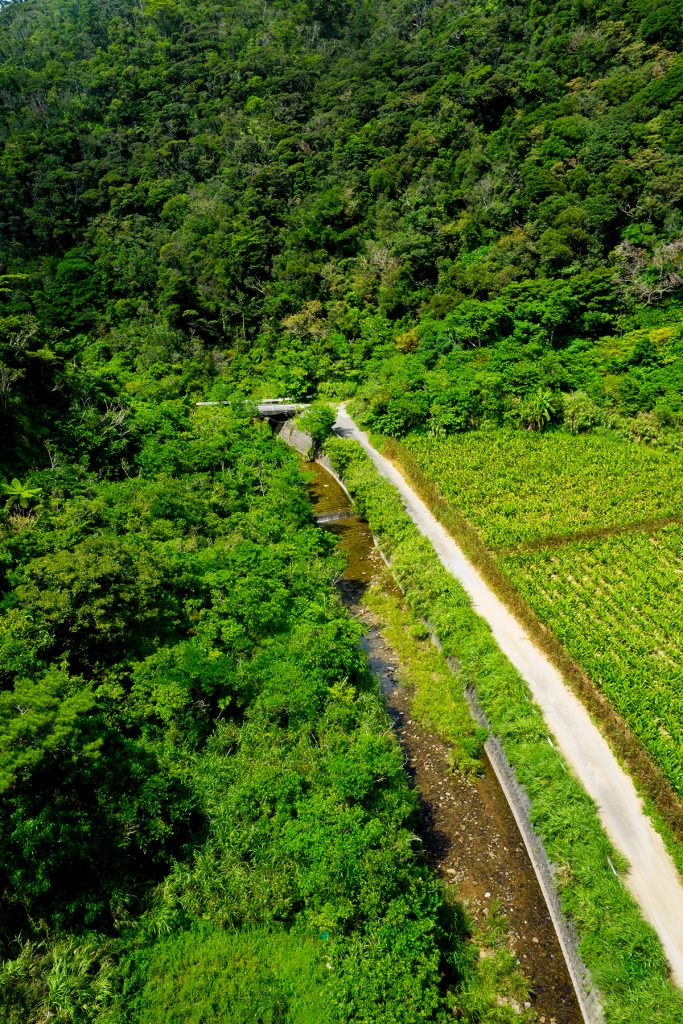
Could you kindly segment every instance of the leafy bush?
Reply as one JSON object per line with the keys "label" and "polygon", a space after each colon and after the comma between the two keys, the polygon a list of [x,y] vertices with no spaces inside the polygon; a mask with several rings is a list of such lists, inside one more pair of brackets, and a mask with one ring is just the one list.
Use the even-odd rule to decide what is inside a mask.
{"label": "leafy bush", "polygon": [[336,417],[335,411],[328,405],[316,403],[299,415],[298,424],[301,430],[307,433],[312,437],[315,444],[319,446],[332,434],[332,430]]}
{"label": "leafy bush", "polygon": [[595,402],[583,391],[576,391],[563,396],[562,402],[563,406],[563,420],[565,424],[573,434],[577,434],[589,431],[601,422],[601,413]]}

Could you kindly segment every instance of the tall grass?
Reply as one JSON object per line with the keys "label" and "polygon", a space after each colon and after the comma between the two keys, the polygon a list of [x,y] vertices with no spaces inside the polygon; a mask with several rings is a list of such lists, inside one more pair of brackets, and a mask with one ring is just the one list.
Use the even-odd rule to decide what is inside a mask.
{"label": "tall grass", "polygon": [[301,934],[265,930],[232,931],[205,924],[166,939],[137,960],[137,979],[141,990],[133,1008],[134,1018],[138,1024],[260,1024],[330,1024],[333,1012],[327,971],[320,956],[320,942]]}

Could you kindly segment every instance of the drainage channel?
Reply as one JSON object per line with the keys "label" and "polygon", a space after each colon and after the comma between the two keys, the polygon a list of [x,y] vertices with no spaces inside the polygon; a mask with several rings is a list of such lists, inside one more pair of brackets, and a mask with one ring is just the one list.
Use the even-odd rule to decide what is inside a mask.
{"label": "drainage channel", "polygon": [[[347,568],[338,585],[346,605],[365,625],[364,646],[370,665],[378,678],[406,758],[406,765],[422,801],[424,816],[422,839],[430,862],[446,882],[456,884],[457,895],[475,921],[483,925],[499,908],[507,920],[510,949],[529,983],[531,1005],[538,1024],[581,1024],[583,1018],[549,912],[521,835],[500,784],[487,756],[484,760],[484,774],[481,778],[467,779],[451,772],[447,744],[421,727],[411,715],[411,690],[401,683],[401,667],[393,650],[386,644],[375,619],[363,603],[363,591],[379,578],[387,588],[392,586],[366,523],[354,516],[326,523],[326,528],[335,534],[347,558]],[[344,489],[320,464],[305,463],[314,515],[319,522],[329,513],[349,505]]]}

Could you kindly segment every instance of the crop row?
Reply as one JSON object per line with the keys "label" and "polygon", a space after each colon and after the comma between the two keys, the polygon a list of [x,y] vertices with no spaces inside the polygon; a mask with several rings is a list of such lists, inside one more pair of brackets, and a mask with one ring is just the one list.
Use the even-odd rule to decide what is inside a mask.
{"label": "crop row", "polygon": [[559,433],[535,434],[525,431],[503,430],[481,431],[440,439],[414,435],[402,443],[444,495],[479,531],[483,542],[491,548],[506,547],[554,536],[564,537],[577,533],[682,516],[683,510],[678,482],[683,475],[683,453],[655,449],[607,435],[577,436]]}
{"label": "crop row", "polygon": [[[591,528],[562,535],[557,508],[567,502],[561,489],[542,486],[548,475],[545,462],[537,466],[522,452],[522,460],[529,474],[527,505],[519,499],[509,534],[499,533],[501,543],[495,548],[483,538],[496,536],[495,489],[505,481],[499,458],[501,445],[509,450],[520,442],[540,451],[538,437],[508,431],[508,442],[483,430],[479,435],[438,441],[411,438],[409,446],[385,439],[384,452],[398,464],[469,557],[567,679],[594,716],[601,721],[603,731],[649,801],[662,828],[669,829],[674,856],[683,872],[683,815],[681,811],[681,739],[676,727],[683,719],[678,702],[681,678],[681,581],[683,577],[682,518],[670,516],[677,510],[676,477],[679,455],[615,442],[614,466],[624,466],[625,452],[632,454],[633,474],[625,470],[614,486],[615,494],[632,491],[635,479],[646,480],[642,465],[659,467],[660,496],[668,486],[668,504],[641,493],[632,504],[641,514],[625,513],[621,525],[599,515],[596,501]],[[489,462],[482,457],[477,476],[479,503],[469,494],[443,496],[449,474],[442,468],[450,451],[451,479],[462,478],[468,463],[455,458],[461,440],[465,450],[482,452],[487,436],[492,440]],[[535,485],[557,522],[555,535],[540,536],[536,514],[541,499],[532,493]],[[547,450],[579,452],[573,437],[549,436]],[[595,476],[588,467],[585,473],[586,504],[596,500]],[[614,443],[612,438],[589,438],[588,452],[593,441]],[[482,495],[493,493],[493,512]],[[436,453],[430,462],[425,453],[432,444]],[[643,526],[643,512],[650,515]]]}
{"label": "crop row", "polygon": [[612,702],[657,761],[678,793],[683,796],[683,526],[673,525],[649,535],[640,531],[593,540],[569,543],[559,548],[514,552],[500,559],[501,567],[534,610]]}

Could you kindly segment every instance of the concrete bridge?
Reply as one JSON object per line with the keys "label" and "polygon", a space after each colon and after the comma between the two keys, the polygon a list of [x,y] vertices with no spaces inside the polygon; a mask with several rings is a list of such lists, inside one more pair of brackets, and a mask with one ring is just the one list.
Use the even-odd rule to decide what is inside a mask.
{"label": "concrete bridge", "polygon": [[[306,401],[300,402],[292,398],[275,398],[271,399],[264,399],[256,404],[256,408],[260,417],[266,419],[280,419],[284,420],[290,418],[306,408],[308,404]],[[231,401],[215,401],[213,402],[197,402],[196,405],[201,407],[210,406],[232,405]]]}
{"label": "concrete bridge", "polygon": [[284,400],[280,402],[276,401],[265,402],[259,403],[257,407],[259,415],[263,418],[275,418],[286,419],[297,414],[308,407],[306,403],[288,402]]}

